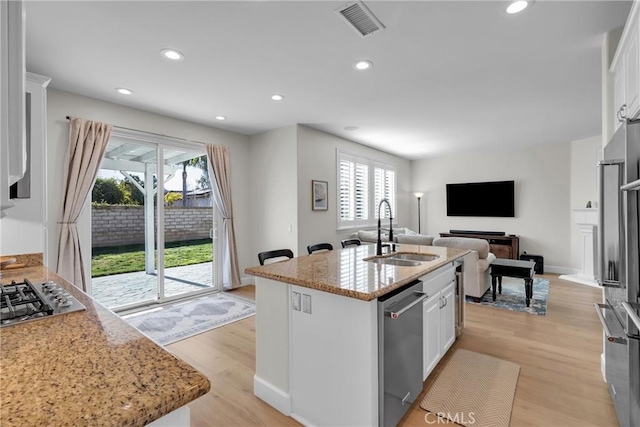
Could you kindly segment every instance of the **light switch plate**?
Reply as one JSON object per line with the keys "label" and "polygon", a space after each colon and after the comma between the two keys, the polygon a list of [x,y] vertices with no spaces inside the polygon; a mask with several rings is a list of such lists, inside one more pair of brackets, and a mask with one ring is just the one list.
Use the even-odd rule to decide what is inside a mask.
{"label": "light switch plate", "polygon": [[306,294],[303,294],[302,299],[302,310],[304,313],[311,314],[311,296]]}
{"label": "light switch plate", "polygon": [[293,292],[293,310],[298,311],[302,310],[301,309],[301,294],[298,292]]}

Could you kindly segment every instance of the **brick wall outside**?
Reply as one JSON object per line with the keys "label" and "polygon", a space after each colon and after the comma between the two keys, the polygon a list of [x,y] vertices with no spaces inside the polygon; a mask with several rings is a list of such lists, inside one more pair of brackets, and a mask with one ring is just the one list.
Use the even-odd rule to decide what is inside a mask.
{"label": "brick wall outside", "polygon": [[[99,247],[115,246],[144,243],[144,206],[126,206],[112,205],[110,206],[92,206],[92,247]],[[207,207],[165,207],[165,241],[168,242],[207,238],[212,224],[212,207]],[[154,230],[157,226],[157,219],[154,224]]]}

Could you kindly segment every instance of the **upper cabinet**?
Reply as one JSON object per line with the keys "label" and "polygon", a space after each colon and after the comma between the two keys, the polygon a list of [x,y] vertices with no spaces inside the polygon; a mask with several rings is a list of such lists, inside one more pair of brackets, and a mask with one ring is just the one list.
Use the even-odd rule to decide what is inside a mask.
{"label": "upper cabinet", "polygon": [[4,211],[14,205],[9,199],[9,187],[23,177],[26,168],[27,156],[26,149],[25,90],[25,18],[23,6],[21,1],[0,1],[0,88],[1,98],[0,109],[0,217],[4,216]]}
{"label": "upper cabinet", "polygon": [[613,74],[613,128],[615,131],[626,118],[639,118],[640,112],[640,2],[635,1],[632,7],[611,65],[610,70]]}

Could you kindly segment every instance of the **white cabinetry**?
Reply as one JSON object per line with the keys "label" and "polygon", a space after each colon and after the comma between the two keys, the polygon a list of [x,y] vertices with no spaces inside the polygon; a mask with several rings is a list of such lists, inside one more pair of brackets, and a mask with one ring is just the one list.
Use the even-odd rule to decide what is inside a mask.
{"label": "white cabinetry", "polygon": [[451,267],[435,271],[438,274],[425,276],[421,279],[424,283],[424,290],[429,296],[423,303],[423,380],[425,380],[440,360],[455,341],[455,269]]}
{"label": "white cabinetry", "polygon": [[613,74],[613,125],[614,131],[627,118],[637,118],[640,114],[640,33],[639,29],[640,15],[640,2],[636,1],[633,5],[612,62],[610,70]]}
{"label": "white cabinetry", "polygon": [[25,36],[24,13],[21,1],[0,1],[0,93],[2,93],[0,107],[0,217],[4,217],[4,211],[13,206],[9,199],[9,187],[23,176],[26,164],[25,127],[25,100],[24,89],[25,67]]}
{"label": "white cabinetry", "polygon": [[27,141],[26,145],[28,149],[27,162],[28,166],[26,175],[17,185],[19,189],[17,198],[9,200],[15,205],[6,214],[1,223],[2,229],[0,240],[3,255],[9,255],[33,253],[44,253],[46,262],[45,239],[45,225],[47,217],[47,210],[45,201],[46,189],[46,151],[47,117],[46,113],[47,95],[46,89],[50,78],[30,73],[26,73],[25,93],[27,118]]}

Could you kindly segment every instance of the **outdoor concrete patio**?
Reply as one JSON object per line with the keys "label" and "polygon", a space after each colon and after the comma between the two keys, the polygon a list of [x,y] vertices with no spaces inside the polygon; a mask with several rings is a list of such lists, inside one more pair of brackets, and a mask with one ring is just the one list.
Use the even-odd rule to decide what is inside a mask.
{"label": "outdoor concrete patio", "polygon": [[[154,301],[157,296],[157,275],[141,271],[139,272],[128,273],[92,278],[92,296],[106,307],[111,309],[121,306],[146,301]],[[213,287],[211,267],[212,269],[212,262],[169,268],[165,268],[165,296],[174,296],[185,293]]]}

